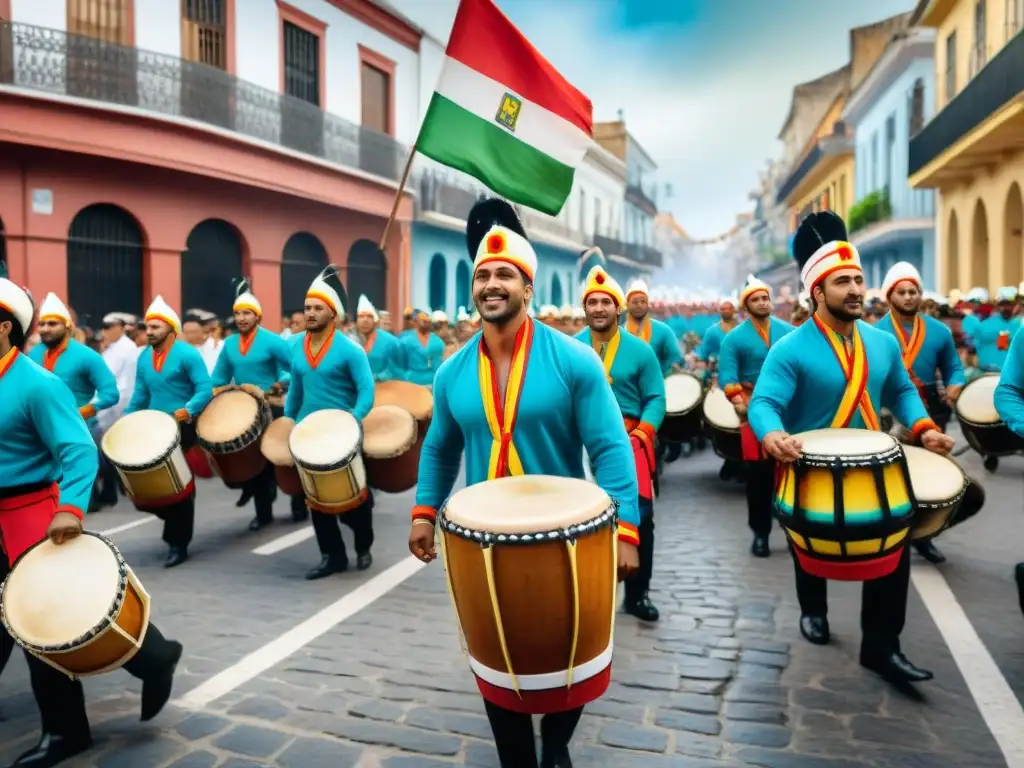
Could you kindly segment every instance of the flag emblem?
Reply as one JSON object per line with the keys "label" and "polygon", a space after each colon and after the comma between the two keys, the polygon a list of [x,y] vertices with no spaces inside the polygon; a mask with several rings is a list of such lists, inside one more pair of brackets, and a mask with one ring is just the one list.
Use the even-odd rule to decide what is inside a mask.
{"label": "flag emblem", "polygon": [[501,125],[509,129],[510,131],[515,132],[516,125],[522,105],[522,100],[507,91],[503,97],[497,114],[495,119]]}

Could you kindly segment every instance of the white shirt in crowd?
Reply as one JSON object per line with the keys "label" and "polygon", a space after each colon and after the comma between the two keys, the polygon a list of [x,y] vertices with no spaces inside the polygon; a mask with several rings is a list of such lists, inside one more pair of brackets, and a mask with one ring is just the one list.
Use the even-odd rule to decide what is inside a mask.
{"label": "white shirt in crowd", "polygon": [[138,360],[140,351],[146,347],[137,347],[135,343],[124,334],[118,340],[110,344],[102,353],[102,357],[115,377],[119,394],[119,400],[116,406],[100,411],[97,415],[97,423],[103,431],[107,430],[123,413],[132,395],[135,383]]}

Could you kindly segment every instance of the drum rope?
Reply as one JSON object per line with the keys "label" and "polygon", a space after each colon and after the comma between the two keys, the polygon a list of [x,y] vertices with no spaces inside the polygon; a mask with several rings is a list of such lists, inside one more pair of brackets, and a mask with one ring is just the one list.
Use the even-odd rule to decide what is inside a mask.
{"label": "drum rope", "polygon": [[512,682],[513,689],[520,698],[522,698],[517,677],[514,671],[504,630],[497,593],[493,559],[494,548],[485,544],[482,552],[489,595],[490,599],[500,646],[507,670]]}
{"label": "drum rope", "polygon": [[571,575],[573,594],[573,634],[571,648],[568,662],[566,688],[571,688],[573,681],[573,670],[578,646],[580,622],[580,600],[577,549],[577,544],[576,540],[568,539],[566,543]]}
{"label": "drum rope", "polygon": [[460,647],[465,660],[468,662],[469,657],[468,648],[463,628],[456,601],[452,579],[445,534],[442,530],[439,542],[441,547],[442,559],[445,573],[446,585],[448,593],[455,615]]}

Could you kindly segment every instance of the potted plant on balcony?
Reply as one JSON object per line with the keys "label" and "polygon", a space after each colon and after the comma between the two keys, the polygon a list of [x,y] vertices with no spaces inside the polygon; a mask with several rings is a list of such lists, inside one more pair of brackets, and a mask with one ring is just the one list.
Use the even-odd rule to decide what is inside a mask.
{"label": "potted plant on balcony", "polygon": [[851,234],[877,222],[891,219],[892,213],[888,188],[884,187],[867,195],[852,206],[847,217],[848,230]]}

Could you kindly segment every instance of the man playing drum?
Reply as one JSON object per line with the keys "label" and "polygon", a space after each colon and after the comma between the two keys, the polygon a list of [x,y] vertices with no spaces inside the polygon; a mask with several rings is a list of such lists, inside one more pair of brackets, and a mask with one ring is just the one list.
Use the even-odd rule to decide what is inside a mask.
{"label": "man playing drum", "polygon": [[[512,206],[502,200],[492,199],[478,203],[470,213],[467,229],[467,246],[474,259],[473,298],[484,324],[479,344],[468,344],[444,363],[435,381],[433,420],[423,447],[409,546],[412,553],[426,563],[436,558],[434,525],[438,511],[450,494],[458,476],[463,452],[466,459],[466,478],[469,485],[511,475],[536,474],[583,478],[583,448],[594,464],[598,484],[619,506],[618,551],[619,577],[638,570],[638,489],[631,448],[615,399],[600,360],[588,347],[528,317],[527,307],[532,297],[537,257]],[[538,767],[531,716],[485,702],[502,768],[534,768]],[[566,768],[571,765],[567,747],[583,710],[578,708],[543,716],[541,726],[544,768]]]}
{"label": "man playing drum", "polygon": [[[148,409],[159,411],[171,415],[187,429],[182,450],[192,447],[188,443],[194,440],[194,421],[212,398],[212,387],[205,361],[196,348],[177,338],[181,331],[181,323],[177,313],[158,295],[147,310],[144,320],[148,347],[139,357],[134,393],[126,409],[126,414]],[[169,546],[165,567],[175,567],[188,560],[188,547],[193,537],[195,512],[195,488],[186,498],[152,511],[164,521],[163,539]]]}
{"label": "man playing drum", "polygon": [[[4,550],[0,560],[0,582],[21,554],[48,536],[58,545],[80,535],[98,467],[98,453],[70,389],[56,376],[31,362],[20,352],[32,327],[34,307],[27,292],[0,276],[0,398],[5,405],[4,439],[0,443],[0,464],[4,469],[6,487],[0,488],[0,541]],[[42,720],[42,736],[37,745],[20,756],[11,767],[49,768],[89,748],[91,740],[82,684],[26,652],[33,691]],[[174,670],[182,652],[181,644],[166,640],[151,623],[140,650],[124,667],[142,682],[142,720],[155,718],[170,697]],[[0,668],[2,672],[15,643],[0,625]]]}
{"label": "man playing drum", "polygon": [[[285,415],[298,423],[311,413],[323,409],[337,409],[350,412],[360,423],[372,409],[374,401],[374,382],[368,359],[364,350],[335,327],[335,321],[345,313],[340,296],[342,289],[335,268],[329,267],[309,286],[305,300],[306,329],[301,341],[292,347],[291,380],[285,406]],[[338,522],[343,522],[353,530],[358,570],[366,570],[372,563],[371,549],[374,539],[372,516],[374,500],[370,490],[366,500],[359,506],[340,515],[332,515],[311,509],[312,521],[322,558],[319,564],[307,572],[306,578],[313,581],[348,569],[348,557]]]}
{"label": "man playing drum", "polygon": [[[809,215],[798,228],[792,249],[816,309],[810,321],[786,336],[769,350],[749,406],[748,418],[766,453],[781,462],[794,462],[801,456],[802,444],[790,434],[822,428],[854,428],[881,429],[877,409],[886,405],[926,449],[945,455],[954,443],[930,419],[901,359],[899,347],[890,336],[860,321],[866,290],[858,252],[848,241],[845,224],[838,215],[828,211]],[[894,682],[918,682],[931,679],[932,673],[914,666],[900,651],[899,636],[904,628],[910,569],[909,549],[904,547],[897,567],[890,575],[864,582],[861,614],[862,638],[860,664]],[[826,580],[806,573],[798,564],[794,553],[797,592],[802,612],[800,631],[811,644],[829,643]]]}
{"label": "man playing drum", "polygon": [[[282,388],[280,383],[289,377],[291,361],[291,349],[288,343],[278,335],[261,327],[262,305],[250,290],[247,280],[240,280],[232,311],[238,332],[225,339],[210,379],[215,393],[234,383],[260,397],[273,390]],[[256,514],[248,527],[256,532],[273,521],[273,506],[277,489],[273,465],[267,464],[262,472],[244,485],[239,507],[253,499]]]}
{"label": "man playing drum", "polygon": [[391,333],[379,327],[379,316],[375,307],[365,295],[361,295],[357,307],[356,326],[361,338],[363,348],[367,355],[375,382],[402,379],[401,358],[398,339]]}
{"label": "man playing drum", "polygon": [[741,420],[741,436],[746,466],[745,477],[748,512],[748,524],[754,536],[750,552],[756,557],[768,557],[771,551],[769,542],[772,526],[774,487],[774,464],[769,456],[764,455],[746,420],[747,407],[770,348],[792,330],[793,326],[771,315],[773,305],[770,286],[750,275],[739,297],[740,306],[747,312],[748,318],[725,337],[721,344],[718,373],[719,385],[730,400]]}
{"label": "man playing drum", "polygon": [[433,332],[431,316],[423,310],[415,310],[413,314],[413,327],[403,332],[399,338],[402,364],[404,369],[403,378],[409,382],[428,387],[432,385],[436,371],[443,361],[445,350],[445,342]]}
{"label": "man playing drum", "polygon": [[[1024,333],[1018,333],[1013,339],[1003,365],[995,395],[995,406],[999,415],[1014,433],[1024,438]],[[1020,607],[1024,613],[1024,563],[1017,563],[1015,570],[1015,577]]]}
{"label": "man playing drum", "polygon": [[[706,367],[709,378],[713,383],[717,383],[717,367],[722,343],[728,334],[737,327],[736,309],[732,301],[723,301],[719,306],[719,312],[720,320],[705,331],[701,340],[699,351],[700,360]],[[725,459],[720,469],[719,476],[724,481],[741,479],[742,466],[733,460]]]}
{"label": "man playing drum", "polygon": [[656,436],[665,415],[666,401],[663,368],[652,345],[645,343],[643,337],[623,332],[619,326],[619,314],[627,304],[619,284],[599,266],[594,266],[588,275],[581,298],[589,326],[574,337],[592,347],[602,360],[605,372],[622,415],[632,444],[637,474],[641,523],[639,527],[639,569],[637,574],[625,583],[625,611],[643,621],[656,622],[660,615],[648,594],[653,569],[654,539],[653,507],[656,466]]}

